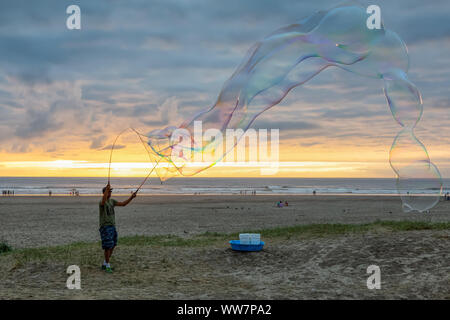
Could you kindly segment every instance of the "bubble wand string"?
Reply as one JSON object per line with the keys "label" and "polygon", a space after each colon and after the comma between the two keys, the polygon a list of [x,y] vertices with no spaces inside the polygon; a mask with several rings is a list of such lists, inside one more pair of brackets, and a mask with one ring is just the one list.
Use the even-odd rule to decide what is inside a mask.
{"label": "bubble wand string", "polygon": [[111,167],[112,157],[115,146],[116,143],[118,139],[125,131],[129,129],[130,128],[127,128],[119,133],[115,139],[113,143],[111,148],[109,161],[108,176],[108,186],[110,183],[110,175]]}
{"label": "bubble wand string", "polygon": [[[129,127],[120,132],[116,138],[115,139],[111,148],[110,156],[109,160],[108,177],[108,184],[110,184],[110,175],[112,159],[113,152],[118,139],[123,133],[129,129],[136,133],[145,149],[148,155],[150,160],[151,160],[150,154],[147,148],[145,143],[142,138],[142,136],[146,136],[140,133],[135,129],[131,127]],[[155,164],[152,169],[147,175],[140,185],[139,186],[134,193],[137,193],[142,187],[148,179],[159,163],[162,158],[159,159],[159,160],[155,162]]]}
{"label": "bubble wand string", "polygon": [[[136,194],[140,189],[145,183],[150,176],[151,174],[159,163],[162,158],[161,156],[156,162],[152,169],[148,174],[143,181],[139,186],[135,192]],[[141,142],[144,146],[146,145],[142,138],[143,135],[133,128],[129,128],[132,130],[137,134]],[[146,150],[150,160],[151,160],[149,151],[148,150],[146,146],[145,149]]]}

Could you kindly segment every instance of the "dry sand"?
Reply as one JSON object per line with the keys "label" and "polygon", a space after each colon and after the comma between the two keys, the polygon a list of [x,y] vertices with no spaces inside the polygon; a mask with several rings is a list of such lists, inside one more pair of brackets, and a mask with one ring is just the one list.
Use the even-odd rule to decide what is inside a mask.
{"label": "dry sand", "polygon": [[[380,220],[405,220],[434,222],[450,220],[450,201],[442,201],[429,214],[403,213],[401,209],[401,200],[395,196],[281,196],[205,196],[201,195],[183,196],[158,196],[137,197],[128,207],[116,207],[116,220],[119,236],[130,235],[142,235],[173,234],[183,236],[207,232],[231,232],[315,223],[365,223]],[[4,239],[15,248],[48,246],[83,241],[99,241],[98,224],[98,207],[99,197],[1,197],[0,202],[0,239]],[[278,200],[288,201],[289,207],[277,208],[275,205]],[[127,197],[115,197],[120,201]]]}
{"label": "dry sand", "polygon": [[[119,244],[113,259],[116,269],[113,275],[105,274],[95,265],[75,259],[73,263],[82,265],[82,291],[65,289],[67,264],[59,262],[31,263],[17,266],[10,256],[0,257],[0,299],[360,299],[450,299],[450,230],[431,230],[400,232],[376,230],[368,233],[301,239],[273,239],[261,253],[241,253],[232,251],[226,242],[202,247],[138,247],[131,250]],[[125,208],[116,208],[119,235],[146,234],[174,234],[185,236],[208,231],[226,232],[314,223],[362,223],[382,220],[449,221],[450,202],[441,202],[430,214],[402,213],[398,197],[334,196],[157,196],[137,198],[133,204]],[[34,247],[54,245],[78,241],[98,241],[98,198],[90,197],[17,197],[0,199],[0,235],[15,247]],[[368,291],[366,269],[373,263],[381,268],[382,289]],[[289,208],[275,208],[275,202],[280,199],[289,201]],[[99,247],[99,261],[101,263],[101,251]]]}

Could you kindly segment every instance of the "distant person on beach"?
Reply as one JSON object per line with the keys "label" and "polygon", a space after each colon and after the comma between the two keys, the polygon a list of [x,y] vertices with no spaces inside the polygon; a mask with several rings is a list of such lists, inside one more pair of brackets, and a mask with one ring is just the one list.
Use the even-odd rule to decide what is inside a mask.
{"label": "distant person on beach", "polygon": [[53,191],[49,190],[49,196],[52,196],[52,192]]}
{"label": "distant person on beach", "polygon": [[286,206],[288,206],[288,202],[286,200],[284,204]]}
{"label": "distant person on beach", "polygon": [[283,203],[281,200],[277,203],[277,207],[281,208],[282,206],[283,208]]}
{"label": "distant person on beach", "polygon": [[99,204],[99,223],[100,227],[99,231],[101,236],[102,246],[103,251],[104,249],[104,255],[105,259],[101,268],[108,273],[113,273],[109,262],[112,255],[113,251],[117,244],[118,236],[117,231],[115,225],[115,215],[114,206],[125,206],[129,204],[136,196],[136,192],[132,193],[130,197],[126,201],[120,202],[114,199],[111,199],[112,189],[109,183],[103,190],[103,196],[101,201]]}
{"label": "distant person on beach", "polygon": [[313,195],[316,195],[316,190],[313,190]]}

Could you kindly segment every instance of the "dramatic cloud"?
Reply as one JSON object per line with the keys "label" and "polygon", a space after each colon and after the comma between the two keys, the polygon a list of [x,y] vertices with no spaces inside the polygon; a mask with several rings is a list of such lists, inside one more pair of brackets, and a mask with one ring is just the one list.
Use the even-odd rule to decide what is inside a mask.
{"label": "dramatic cloud", "polygon": [[[0,3],[0,91],[0,149],[9,152],[28,152],[38,148],[62,153],[74,146],[94,150],[105,149],[113,136],[128,126],[149,130],[179,123],[213,104],[223,84],[231,75],[251,45],[279,27],[294,23],[318,10],[336,5],[338,1],[326,0],[311,1],[287,0],[232,0],[224,1],[134,0],[130,1],[90,0],[75,1],[81,7],[81,30],[67,30],[65,9],[71,2],[44,0],[39,1],[5,0]],[[398,129],[382,95],[381,82],[330,69],[325,71],[303,87],[293,90],[285,100],[255,121],[254,128],[278,128],[288,133],[280,135],[283,140],[298,136],[302,147],[314,146],[334,138],[335,143],[380,143],[390,144]],[[442,142],[450,141],[446,128],[450,125],[450,114],[444,111],[450,107],[450,22],[450,5],[448,1],[361,1],[363,5],[378,4],[386,26],[399,34],[410,48],[411,60],[410,76],[423,93],[425,112],[417,133],[431,151],[437,134]],[[310,132],[317,141],[304,142]]]}

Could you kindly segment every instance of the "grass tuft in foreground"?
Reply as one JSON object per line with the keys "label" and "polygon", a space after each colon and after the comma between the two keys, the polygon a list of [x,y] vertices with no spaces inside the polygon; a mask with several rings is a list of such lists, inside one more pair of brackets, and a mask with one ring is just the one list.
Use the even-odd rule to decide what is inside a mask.
{"label": "grass tuft in foreground", "polygon": [[12,251],[12,247],[6,242],[4,241],[0,241],[0,254]]}

